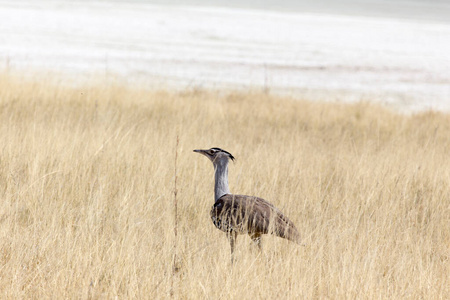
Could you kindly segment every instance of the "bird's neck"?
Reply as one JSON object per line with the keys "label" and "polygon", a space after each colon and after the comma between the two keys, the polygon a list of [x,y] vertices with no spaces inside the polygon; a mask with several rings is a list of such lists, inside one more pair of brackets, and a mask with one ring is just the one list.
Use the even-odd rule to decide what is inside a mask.
{"label": "bird's neck", "polygon": [[230,193],[228,182],[228,159],[224,160],[221,160],[214,164],[215,172],[215,187],[214,185],[215,201],[216,201],[222,196]]}

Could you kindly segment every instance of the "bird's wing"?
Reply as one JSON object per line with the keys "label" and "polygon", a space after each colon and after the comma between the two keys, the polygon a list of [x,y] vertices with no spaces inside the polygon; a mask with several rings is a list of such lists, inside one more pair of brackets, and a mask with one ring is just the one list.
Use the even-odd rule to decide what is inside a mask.
{"label": "bird's wing", "polygon": [[226,194],[217,200],[217,204],[221,207],[223,212],[227,211],[234,216],[234,223],[239,224],[245,227],[249,233],[258,233],[263,234],[272,233],[280,237],[288,239],[295,242],[300,243],[300,235],[294,224],[278,209],[271,203],[261,198],[251,196]]}

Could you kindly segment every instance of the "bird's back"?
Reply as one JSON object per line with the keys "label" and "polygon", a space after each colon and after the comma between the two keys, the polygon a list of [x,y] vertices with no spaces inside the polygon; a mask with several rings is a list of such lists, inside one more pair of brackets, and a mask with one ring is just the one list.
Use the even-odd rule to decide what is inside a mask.
{"label": "bird's back", "polygon": [[294,224],[279,210],[269,202],[261,198],[250,196],[226,194],[219,198],[214,205],[211,211],[211,217],[216,227],[225,232],[234,231],[240,234],[272,234],[295,242],[300,244],[300,235]]}

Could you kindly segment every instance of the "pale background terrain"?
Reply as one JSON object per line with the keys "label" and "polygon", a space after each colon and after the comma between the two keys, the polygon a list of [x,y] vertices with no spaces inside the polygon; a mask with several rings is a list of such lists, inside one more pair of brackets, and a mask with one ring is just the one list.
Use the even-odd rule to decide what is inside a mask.
{"label": "pale background terrain", "polygon": [[20,1],[0,1],[0,65],[9,70],[20,70],[30,74],[34,70],[76,75],[70,82],[88,81],[101,74],[127,82],[140,82],[150,87],[225,89],[257,89],[305,98],[322,100],[357,101],[362,99],[381,102],[402,111],[414,111],[432,108],[450,110],[450,4],[445,1],[361,1],[319,1],[309,5],[306,1],[251,1],[242,3],[238,1],[46,1]]}

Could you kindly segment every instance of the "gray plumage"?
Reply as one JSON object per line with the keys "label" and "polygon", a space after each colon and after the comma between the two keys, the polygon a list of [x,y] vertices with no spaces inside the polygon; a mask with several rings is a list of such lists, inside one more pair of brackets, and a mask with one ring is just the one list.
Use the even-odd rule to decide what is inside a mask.
{"label": "gray plumage", "polygon": [[248,234],[261,250],[261,234],[272,234],[300,244],[300,235],[294,224],[279,210],[273,205],[264,199],[256,197],[243,195],[235,195],[230,193],[228,185],[228,165],[229,159],[234,160],[234,158],[228,151],[215,147],[207,150],[195,150],[193,151],[204,155],[210,159],[214,165],[215,175],[215,181],[214,194],[215,202],[210,212],[212,221],[217,228],[227,233],[231,248],[232,262],[234,253],[235,241],[238,234]]}

